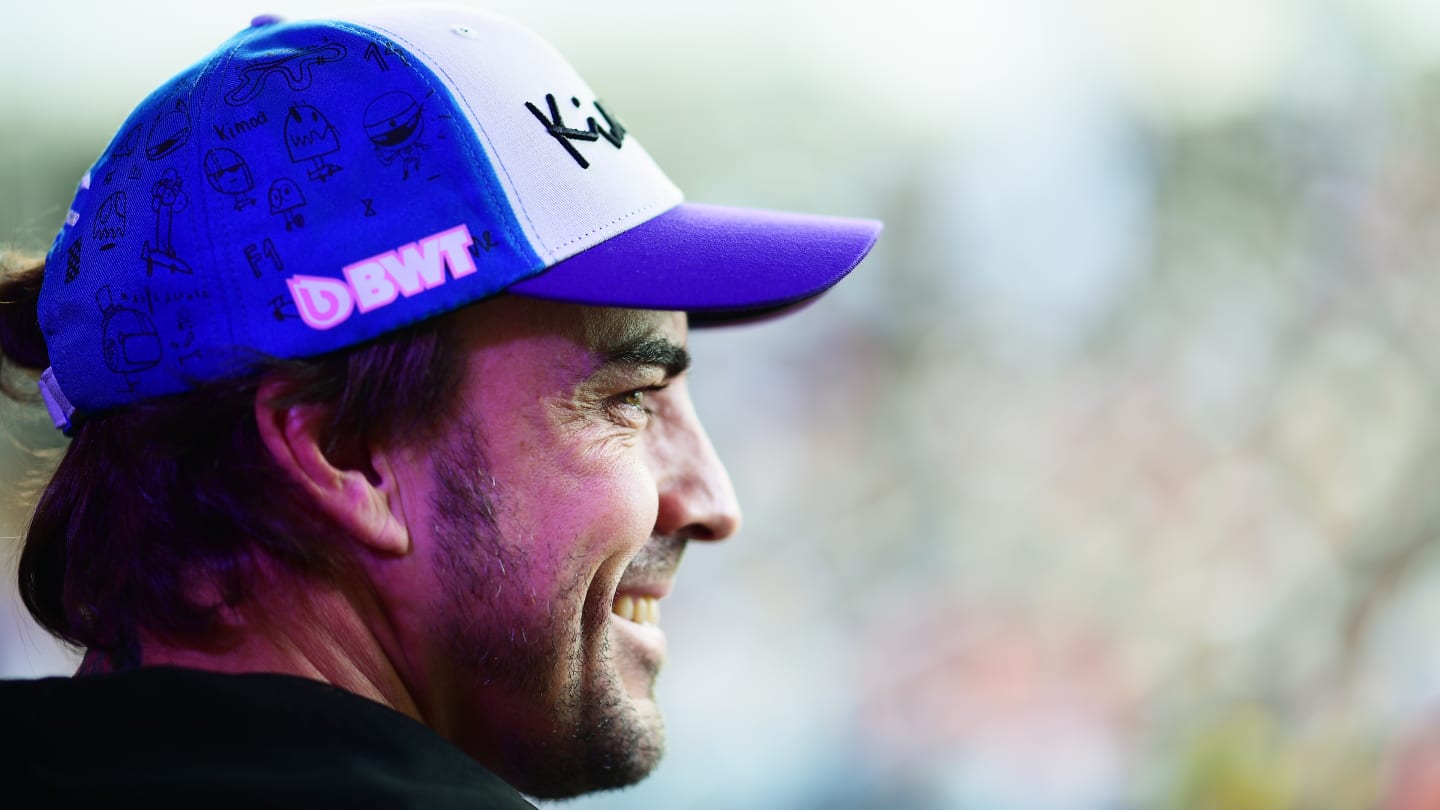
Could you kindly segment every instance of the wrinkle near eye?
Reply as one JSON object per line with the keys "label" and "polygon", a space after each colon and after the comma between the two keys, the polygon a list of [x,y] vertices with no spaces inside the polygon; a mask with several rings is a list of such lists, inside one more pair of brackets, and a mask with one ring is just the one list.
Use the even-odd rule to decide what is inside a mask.
{"label": "wrinkle near eye", "polygon": [[551,422],[557,431],[563,432],[565,439],[587,455],[602,452],[618,443],[627,447],[637,442],[648,421],[648,415],[638,411],[635,418],[623,418],[617,414],[617,409],[624,407],[616,399],[635,385],[614,394],[588,386],[583,386],[571,396],[556,398],[547,403]]}

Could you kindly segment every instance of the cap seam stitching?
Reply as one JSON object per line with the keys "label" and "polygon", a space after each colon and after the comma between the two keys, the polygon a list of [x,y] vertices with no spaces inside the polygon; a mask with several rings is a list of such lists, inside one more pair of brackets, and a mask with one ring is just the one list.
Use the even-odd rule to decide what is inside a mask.
{"label": "cap seam stitching", "polygon": [[[410,53],[424,56],[428,73],[441,75],[450,86],[441,89],[465,108],[469,123],[477,129],[488,145],[492,143],[490,136],[476,115],[467,98],[451,89],[458,87],[453,79],[443,67],[423,49],[387,28],[377,25],[336,21],[336,26],[363,36],[366,31],[386,36],[396,43],[403,44]],[[516,188],[513,178],[498,153],[493,148],[488,151],[487,162],[497,166],[503,172],[512,189]],[[517,190],[514,198],[537,240],[544,241]],[[497,212],[510,208],[507,200],[498,200],[494,184],[486,182],[487,191],[491,204]],[[506,217],[500,217],[508,234],[519,244],[529,244],[530,240],[525,233],[516,234]],[[475,163],[475,143],[466,143],[464,147]],[[426,86],[430,87],[430,79],[418,70]],[[547,253],[551,250],[542,244]]]}
{"label": "cap seam stitching", "polygon": [[[225,302],[221,306],[229,335],[229,351],[223,362],[232,364],[235,353],[234,348],[241,345],[236,326],[242,322],[249,326],[248,312],[235,313],[236,306],[248,310],[248,296],[231,294],[239,292],[223,265],[217,240],[209,240],[210,260],[207,267],[225,288]],[[256,35],[259,29],[253,26],[240,33],[230,50],[205,67],[216,67],[213,71],[202,70],[199,75],[204,75],[215,86],[208,88],[222,94],[237,51]],[[200,200],[199,208],[208,233],[212,221],[210,204],[203,188],[197,188],[196,195]],[[229,217],[220,217],[218,221],[226,243],[232,247],[236,244],[235,230]],[[201,172],[196,176],[203,176],[203,158],[200,152],[203,144],[196,142],[194,155]],[[252,334],[246,327],[244,336],[247,346],[251,342]],[[203,99],[206,104],[205,114],[210,114],[209,103],[212,99],[208,97]],[[196,87],[192,88],[192,98],[198,88],[198,75]]]}
{"label": "cap seam stitching", "polygon": [[628,219],[657,207],[667,201],[657,200],[649,203],[639,208],[618,217],[608,222],[590,230],[554,247],[550,252],[552,257],[559,251],[576,243],[584,240],[595,234],[606,230]]}

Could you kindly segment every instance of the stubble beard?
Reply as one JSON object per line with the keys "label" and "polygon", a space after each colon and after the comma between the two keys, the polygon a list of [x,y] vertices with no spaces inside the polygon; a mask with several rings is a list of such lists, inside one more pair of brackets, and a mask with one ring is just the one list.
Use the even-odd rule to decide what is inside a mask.
{"label": "stubble beard", "polygon": [[538,798],[559,799],[636,784],[656,768],[664,750],[664,727],[658,712],[644,716],[627,693],[612,658],[608,605],[592,611],[600,617],[576,630],[585,582],[579,574],[554,594],[535,594],[530,576],[534,565],[525,543],[501,536],[496,511],[504,502],[501,486],[488,474],[476,424],[460,424],[435,457],[436,488],[432,501],[441,578],[439,598],[447,626],[442,629],[452,662],[481,680],[469,688],[499,690],[506,700],[532,708],[530,722],[506,729],[503,762],[484,762],[519,790]]}

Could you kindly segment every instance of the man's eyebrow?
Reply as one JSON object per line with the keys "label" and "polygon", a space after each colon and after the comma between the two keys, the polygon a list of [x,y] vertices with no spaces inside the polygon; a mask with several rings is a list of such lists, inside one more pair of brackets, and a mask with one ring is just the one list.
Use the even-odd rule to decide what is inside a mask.
{"label": "man's eyebrow", "polygon": [[613,346],[603,349],[600,353],[598,370],[608,366],[657,366],[664,370],[667,379],[679,375],[688,369],[691,361],[690,355],[685,348],[661,337],[646,336],[628,340]]}

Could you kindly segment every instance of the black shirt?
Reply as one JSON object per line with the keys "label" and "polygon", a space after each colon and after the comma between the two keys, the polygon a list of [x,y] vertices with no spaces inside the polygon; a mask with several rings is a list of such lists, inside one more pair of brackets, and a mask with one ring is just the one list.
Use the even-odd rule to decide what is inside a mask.
{"label": "black shirt", "polygon": [[230,675],[167,667],[154,667],[113,674],[28,681],[0,681],[0,805],[7,807],[286,808],[533,808],[520,794],[427,727],[387,707],[335,687],[302,678],[275,674]]}

